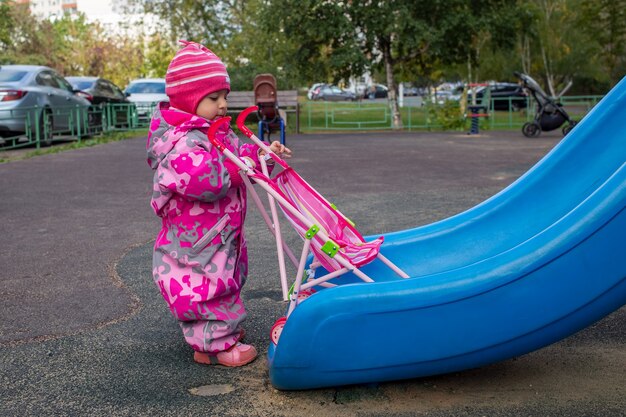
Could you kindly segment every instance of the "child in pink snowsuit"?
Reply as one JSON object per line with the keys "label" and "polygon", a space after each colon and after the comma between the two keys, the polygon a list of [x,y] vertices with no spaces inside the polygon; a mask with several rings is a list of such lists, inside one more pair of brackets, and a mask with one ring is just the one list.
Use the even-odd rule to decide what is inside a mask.
{"label": "child in pink snowsuit", "polygon": [[[153,257],[153,277],[172,313],[179,321],[184,337],[194,350],[194,360],[199,363],[232,366],[244,365],[255,359],[257,352],[253,346],[240,343],[244,332],[240,325],[247,315],[239,294],[248,273],[247,248],[243,230],[246,208],[246,193],[237,167],[210,144],[206,135],[212,120],[226,115],[227,105],[226,98],[230,88],[229,77],[223,62],[207,48],[197,43],[181,41],[184,47],[178,51],[168,67],[166,78],[166,93],[171,101],[159,104],[152,118],[148,140],[148,163],[154,171],[152,206],[155,212],[162,220],[162,228],[156,239]],[[227,125],[216,136],[235,154],[245,158],[251,166],[258,165],[259,147],[251,144],[240,145],[237,137]],[[270,146],[273,152],[289,156],[290,151],[277,141]]]}

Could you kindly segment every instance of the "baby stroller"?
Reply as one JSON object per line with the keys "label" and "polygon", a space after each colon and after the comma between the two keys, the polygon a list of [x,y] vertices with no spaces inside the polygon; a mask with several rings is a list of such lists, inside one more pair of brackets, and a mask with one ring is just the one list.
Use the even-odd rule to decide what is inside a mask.
{"label": "baby stroller", "polygon": [[271,74],[261,74],[256,76],[253,82],[254,97],[256,105],[258,108],[257,114],[259,119],[259,136],[261,141],[265,140],[263,135],[268,134],[268,142],[271,142],[269,138],[272,132],[279,131],[281,144],[285,144],[285,124],[279,113],[278,101],[275,77]]}
{"label": "baby stroller", "polygon": [[[289,316],[299,304],[321,287],[335,287],[339,282],[329,282],[350,272],[364,282],[374,282],[372,278],[359,269],[363,266],[374,261],[384,262],[396,276],[408,279],[408,275],[380,253],[380,247],[384,240],[382,236],[369,242],[365,241],[352,222],[323,197],[292,168],[269,149],[268,145],[260,140],[244,125],[247,115],[259,109],[256,105],[243,111],[237,118],[237,125],[244,134],[267,153],[260,160],[260,169],[252,169],[225,147],[226,146],[214,137],[221,124],[230,122],[230,117],[221,118],[214,122],[208,132],[209,139],[215,147],[240,168],[245,185],[276,241],[283,299],[289,302],[287,316],[278,320],[272,328],[271,336],[273,343],[277,343],[281,331]],[[286,218],[303,240],[303,247],[299,262],[282,238],[276,207],[276,201],[282,210]],[[297,271],[296,278],[290,290],[288,284],[284,256],[286,252]],[[268,193],[271,221],[259,196],[252,185],[252,180]],[[283,169],[270,179],[267,163],[270,159]],[[316,271],[321,265],[328,273],[316,278]],[[308,269],[305,269],[310,252],[313,257]]]}
{"label": "baby stroller", "polygon": [[551,97],[547,95],[535,80],[528,75],[518,72],[513,73],[523,82],[523,87],[529,91],[537,103],[537,110],[533,121],[525,123],[522,128],[523,134],[527,137],[538,137],[542,131],[550,131],[560,128],[565,122],[569,122],[567,126],[563,127],[562,132],[564,136],[571,131],[577,122],[571,119],[560,103],[555,102]]}

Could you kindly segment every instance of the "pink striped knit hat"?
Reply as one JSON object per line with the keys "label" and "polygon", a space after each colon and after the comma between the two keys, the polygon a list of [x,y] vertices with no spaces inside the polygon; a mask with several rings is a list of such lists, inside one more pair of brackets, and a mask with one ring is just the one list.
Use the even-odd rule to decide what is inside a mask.
{"label": "pink striped knit hat", "polygon": [[181,40],[179,42],[185,46],[177,52],[168,67],[166,75],[166,93],[169,97],[171,106],[186,112],[194,114],[200,101],[209,94],[224,89],[230,91],[230,79],[224,64],[212,51],[198,43]]}

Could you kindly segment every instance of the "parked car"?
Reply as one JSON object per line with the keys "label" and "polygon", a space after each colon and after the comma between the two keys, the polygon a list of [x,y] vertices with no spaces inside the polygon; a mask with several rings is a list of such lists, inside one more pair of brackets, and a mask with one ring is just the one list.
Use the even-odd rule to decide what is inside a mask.
{"label": "parked car", "polygon": [[98,105],[102,103],[113,103],[122,104],[130,102],[122,90],[116,85],[110,81],[99,77],[75,76],[66,77],[66,79],[73,87],[77,91],[77,94],[81,95],[91,102],[94,105]]}
{"label": "parked car", "polygon": [[[449,83],[445,83],[448,85],[446,88],[436,88],[426,92],[431,103],[441,105],[445,104],[448,101],[460,101],[463,95],[464,88],[462,85],[458,86],[453,86]],[[424,105],[428,99],[425,98]]]}
{"label": "parked car", "polygon": [[367,88],[365,98],[371,99],[378,98],[387,98],[388,94],[388,89],[386,86],[379,84],[374,84],[371,86]]}
{"label": "parked car", "polygon": [[433,94],[431,98],[432,102],[437,104],[442,105],[447,101],[458,101],[460,97],[452,91],[448,90],[436,90]]}
{"label": "parked car", "polygon": [[[26,132],[27,123],[39,130],[41,144],[48,145],[52,142],[52,131],[58,131],[69,130],[72,122],[75,118],[77,108],[87,114],[90,104],[88,100],[76,94],[70,83],[54,70],[44,66],[22,65],[1,65],[0,70],[0,136],[5,137],[17,136]],[[44,124],[48,125],[47,134],[43,138]],[[36,137],[37,131],[32,131],[32,140]]]}
{"label": "parked car", "polygon": [[[130,102],[120,88],[110,81],[99,77],[75,76],[65,78],[73,87],[77,94],[84,97],[94,106],[100,106],[104,104],[116,104],[120,106],[114,106],[112,114],[113,118],[113,125],[123,125],[128,124],[128,111],[127,106],[121,106],[130,104]],[[93,109],[94,119],[94,123],[101,124],[102,120],[102,109]]]}
{"label": "parked car", "polygon": [[165,78],[146,78],[140,79],[132,80],[125,89],[125,93],[129,101],[136,104],[138,117],[141,119],[149,118],[155,105],[159,102],[164,101],[169,101],[168,97],[165,93]]}
{"label": "parked car", "polygon": [[[517,110],[526,108],[528,103],[527,94],[521,85],[514,83],[492,83],[490,92],[494,110]],[[478,101],[484,96],[485,87],[480,87],[475,94]],[[468,97],[470,101],[472,97],[471,90]]]}
{"label": "parked car", "polygon": [[419,88],[414,85],[410,83],[403,83],[403,86],[404,96],[418,96],[419,94]]}
{"label": "parked car", "polygon": [[324,85],[319,88],[319,92],[318,92],[312,96],[312,100],[338,101],[343,101],[347,100],[352,101],[356,100],[356,96],[354,93],[347,90],[344,90],[336,86],[328,85]]}
{"label": "parked car", "polygon": [[315,95],[319,94],[319,92],[323,86],[328,85],[324,83],[316,83],[311,86],[307,93],[307,97],[309,100],[313,100]]}

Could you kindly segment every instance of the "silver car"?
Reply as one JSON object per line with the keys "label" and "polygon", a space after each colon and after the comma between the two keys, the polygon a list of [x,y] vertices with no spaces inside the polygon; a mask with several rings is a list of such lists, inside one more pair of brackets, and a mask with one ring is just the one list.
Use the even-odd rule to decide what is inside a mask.
{"label": "silver car", "polygon": [[[88,111],[90,104],[85,98],[75,95],[73,87],[60,75],[50,67],[27,65],[1,65],[0,70],[0,137],[9,138],[28,132],[27,125],[31,126],[30,133],[30,140],[34,140],[38,131],[42,145],[48,145],[52,142],[52,133],[68,132],[87,120]],[[43,129],[44,124],[48,126],[47,130]]]}

